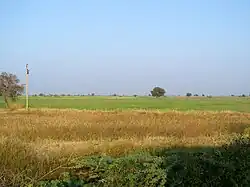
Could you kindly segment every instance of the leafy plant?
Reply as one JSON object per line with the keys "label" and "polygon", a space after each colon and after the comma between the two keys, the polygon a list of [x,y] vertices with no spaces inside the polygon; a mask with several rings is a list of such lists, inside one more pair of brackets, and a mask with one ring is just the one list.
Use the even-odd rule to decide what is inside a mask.
{"label": "leafy plant", "polygon": [[149,152],[141,152],[134,154],[116,158],[105,156],[94,156],[78,159],[71,162],[72,166],[69,167],[69,172],[62,175],[60,179],[44,182],[40,182],[41,187],[54,186],[139,186],[143,186],[147,187],[154,186],[164,186],[168,187],[181,186],[243,186],[249,186],[250,182],[250,141],[248,138],[240,137],[228,145],[218,148],[212,148],[192,150],[185,148],[177,149],[173,151],[168,150],[164,150]]}

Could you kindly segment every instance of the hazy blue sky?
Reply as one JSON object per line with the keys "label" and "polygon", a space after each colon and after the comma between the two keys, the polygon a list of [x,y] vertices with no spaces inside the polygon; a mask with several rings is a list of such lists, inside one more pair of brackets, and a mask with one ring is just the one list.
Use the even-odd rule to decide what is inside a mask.
{"label": "hazy blue sky", "polygon": [[16,73],[23,82],[25,81],[25,64],[29,62],[30,70],[30,92],[35,93],[85,93],[94,92],[98,94],[148,94],[151,88],[155,86],[160,86],[165,88],[169,94],[202,93],[215,95],[249,93],[250,89],[250,0],[244,0],[112,0],[0,0],[0,71],[5,71]]}

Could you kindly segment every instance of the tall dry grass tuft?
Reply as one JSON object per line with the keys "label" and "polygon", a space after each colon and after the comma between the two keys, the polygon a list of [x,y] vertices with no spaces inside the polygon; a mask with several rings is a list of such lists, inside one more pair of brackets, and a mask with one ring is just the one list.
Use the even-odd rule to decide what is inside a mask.
{"label": "tall dry grass tuft", "polygon": [[[243,133],[245,128],[250,127],[250,113],[220,112],[178,112],[174,111],[166,112],[128,111],[114,111],[110,112],[94,111],[60,110],[42,110],[20,111],[16,111],[0,112],[0,177],[1,185],[14,184],[22,182],[24,183],[50,177],[61,171],[69,158],[86,155],[101,154],[106,154],[117,156],[139,149],[147,149],[159,147],[192,146],[212,145],[217,146],[221,145],[229,141],[237,133]],[[53,169],[58,168],[58,171]]]}
{"label": "tall dry grass tuft", "polygon": [[14,186],[19,183],[20,187],[28,182],[32,183],[39,179],[55,168],[61,165],[65,162],[66,158],[62,161],[58,156],[57,158],[49,157],[37,157],[37,154],[34,149],[27,144],[17,138],[13,137],[2,137],[0,144],[0,186]]}
{"label": "tall dry grass tuft", "polygon": [[20,109],[24,109],[25,107],[25,105],[24,104],[14,103],[10,103],[9,106],[9,110],[12,111],[19,110]]}

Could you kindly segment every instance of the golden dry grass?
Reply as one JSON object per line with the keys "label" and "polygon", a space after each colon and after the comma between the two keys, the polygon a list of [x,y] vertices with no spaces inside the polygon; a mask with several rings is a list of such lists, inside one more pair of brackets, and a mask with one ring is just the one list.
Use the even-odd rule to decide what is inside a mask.
{"label": "golden dry grass", "polygon": [[25,105],[24,104],[16,103],[10,103],[9,106],[10,104],[9,109],[10,110],[12,111],[25,108]]}
{"label": "golden dry grass", "polygon": [[164,112],[130,111],[111,111],[113,112],[95,111],[61,110],[43,109],[44,110],[18,111],[0,111],[0,171],[2,183],[9,182],[14,183],[17,181],[37,180],[44,176],[59,165],[65,164],[67,159],[72,157],[96,154],[109,154],[114,156],[124,154],[137,149],[144,149],[158,147],[189,146],[208,145],[219,146],[229,141],[235,133],[239,133],[243,132],[245,128],[250,126],[250,113],[224,112],[176,112],[178,111]]}

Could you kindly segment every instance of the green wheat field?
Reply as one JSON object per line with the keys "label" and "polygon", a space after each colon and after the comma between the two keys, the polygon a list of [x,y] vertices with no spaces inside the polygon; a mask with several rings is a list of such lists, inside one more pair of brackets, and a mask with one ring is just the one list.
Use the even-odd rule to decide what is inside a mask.
{"label": "green wheat field", "polygon": [[[31,96],[29,99],[29,106],[32,108],[47,108],[70,109],[79,109],[96,110],[100,110],[135,109],[156,110],[167,111],[172,110],[185,111],[189,110],[216,111],[227,111],[250,112],[250,97],[215,97],[211,98],[203,97],[165,97],[161,98],[145,97],[132,97],[126,96],[122,97],[106,96],[68,96],[48,97]],[[24,105],[25,103],[25,97],[21,97],[18,101],[18,103]],[[0,109],[5,107],[3,100],[0,99]]]}

